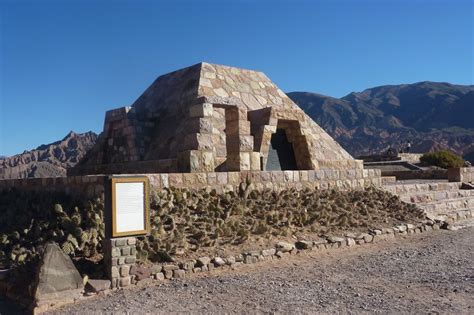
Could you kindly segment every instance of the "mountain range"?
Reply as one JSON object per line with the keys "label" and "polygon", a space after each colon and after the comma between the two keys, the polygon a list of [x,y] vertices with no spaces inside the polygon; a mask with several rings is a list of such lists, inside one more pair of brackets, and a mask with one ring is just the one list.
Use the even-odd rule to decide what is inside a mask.
{"label": "mountain range", "polygon": [[390,85],[375,87],[359,92],[353,92],[341,98],[335,98],[315,93],[303,92],[295,92],[287,93],[289,97],[334,138],[349,152],[354,156],[382,153],[391,145],[398,150],[403,148],[408,140],[412,144],[412,152],[424,152],[442,149],[449,149],[469,159],[474,158],[474,85],[455,85],[447,83],[429,82],[420,82],[412,84]]}
{"label": "mountain range", "polygon": [[[442,149],[450,149],[474,163],[474,85],[455,85],[447,83],[429,82],[420,82],[412,84],[390,85],[375,87],[359,92],[353,92],[341,98],[337,98],[309,92],[291,92],[286,94],[314,120],[342,145],[350,153],[355,157],[385,152],[392,145],[396,150],[403,148],[408,140],[412,145],[412,152],[424,152]],[[78,134],[72,131],[61,140],[9,157],[0,156],[0,179],[65,176],[67,168],[74,166],[94,146],[98,136],[93,132]]]}
{"label": "mountain range", "polygon": [[33,150],[24,152],[10,157],[4,157],[0,158],[0,179],[25,178],[54,177],[66,176],[66,169],[75,165],[95,143],[97,139],[97,135],[93,132],[78,134],[71,131],[62,140],[52,143],[40,146]]}

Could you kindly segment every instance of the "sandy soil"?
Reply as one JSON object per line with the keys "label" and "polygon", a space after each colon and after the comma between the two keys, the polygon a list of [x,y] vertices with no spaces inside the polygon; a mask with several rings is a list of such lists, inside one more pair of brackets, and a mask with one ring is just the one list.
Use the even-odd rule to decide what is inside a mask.
{"label": "sandy soil", "polygon": [[327,252],[314,251],[280,260],[244,266],[234,271],[216,271],[212,274],[196,276],[185,280],[177,280],[150,287],[122,290],[106,296],[98,296],[74,305],[56,311],[52,314],[127,313],[131,314],[154,313],[305,313],[389,313],[393,314],[408,313],[474,314],[474,229],[472,225],[456,231],[439,231],[386,242]]}

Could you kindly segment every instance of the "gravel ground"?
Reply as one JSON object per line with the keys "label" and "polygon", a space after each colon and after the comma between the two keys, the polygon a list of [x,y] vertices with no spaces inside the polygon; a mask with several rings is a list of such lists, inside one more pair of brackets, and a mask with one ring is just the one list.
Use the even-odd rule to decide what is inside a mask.
{"label": "gravel ground", "polygon": [[424,235],[416,235],[408,238],[329,252],[311,252],[290,257],[277,262],[272,261],[255,265],[248,265],[234,271],[220,271],[186,280],[178,280],[151,287],[122,290],[106,296],[97,296],[77,304],[58,310],[53,314],[127,313],[131,314],[148,313],[339,313],[429,313],[474,314],[474,229],[472,225],[456,231],[437,231]]}

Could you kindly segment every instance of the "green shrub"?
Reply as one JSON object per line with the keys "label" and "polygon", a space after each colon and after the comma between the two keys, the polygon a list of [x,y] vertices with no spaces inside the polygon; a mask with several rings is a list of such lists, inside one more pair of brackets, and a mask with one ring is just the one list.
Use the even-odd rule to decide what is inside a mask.
{"label": "green shrub", "polygon": [[424,164],[436,166],[447,169],[450,168],[463,167],[465,162],[461,157],[448,150],[440,150],[440,151],[425,153],[419,160]]}

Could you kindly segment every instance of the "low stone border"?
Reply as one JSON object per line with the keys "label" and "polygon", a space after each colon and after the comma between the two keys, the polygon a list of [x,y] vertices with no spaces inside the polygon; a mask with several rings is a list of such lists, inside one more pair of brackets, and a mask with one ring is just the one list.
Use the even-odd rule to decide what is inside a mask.
{"label": "low stone border", "polygon": [[131,284],[141,285],[150,283],[154,280],[162,281],[166,279],[181,279],[186,277],[186,275],[191,274],[211,271],[217,268],[226,268],[234,269],[242,265],[283,258],[283,257],[297,254],[302,251],[327,250],[379,242],[392,239],[403,236],[428,232],[441,229],[451,229],[452,223],[474,217],[474,210],[459,210],[459,211],[448,214],[444,220],[426,220],[422,223],[416,224],[400,224],[390,228],[379,228],[371,229],[366,233],[347,233],[343,236],[335,236],[329,235],[321,237],[315,240],[299,240],[294,243],[281,241],[276,243],[275,247],[262,250],[244,252],[236,256],[220,257],[201,257],[197,259],[179,263],[172,263],[161,265],[154,265],[150,267],[139,265],[132,266],[130,270]]}

